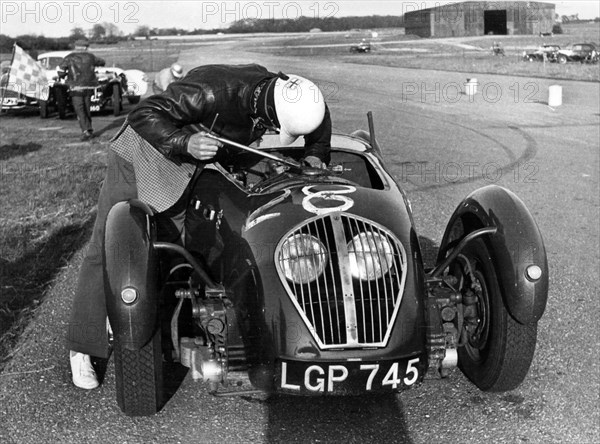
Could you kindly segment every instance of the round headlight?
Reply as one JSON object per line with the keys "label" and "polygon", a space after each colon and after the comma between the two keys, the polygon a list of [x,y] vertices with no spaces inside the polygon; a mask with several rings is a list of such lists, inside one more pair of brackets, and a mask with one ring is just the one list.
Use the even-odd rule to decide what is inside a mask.
{"label": "round headlight", "polygon": [[373,280],[378,279],[388,272],[392,266],[394,257],[393,252],[393,248],[389,241],[383,236],[375,232],[364,232],[354,237],[348,244],[350,267],[353,277],[363,280]]}
{"label": "round headlight", "polygon": [[319,277],[323,272],[327,263],[328,258],[328,254],[323,244],[314,236],[307,234],[296,234],[286,239],[282,245],[280,253],[280,263],[284,274],[287,279],[297,284],[305,284],[313,281]]}

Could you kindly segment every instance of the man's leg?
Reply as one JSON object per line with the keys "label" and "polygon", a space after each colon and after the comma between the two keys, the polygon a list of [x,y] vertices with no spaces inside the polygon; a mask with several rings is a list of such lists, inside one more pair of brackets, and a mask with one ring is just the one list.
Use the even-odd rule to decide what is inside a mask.
{"label": "man's leg", "polygon": [[85,138],[88,138],[92,131],[90,108],[91,104],[91,96],[88,91],[72,91],[71,96],[73,107],[78,119],[81,130]]}
{"label": "man's leg", "polygon": [[86,249],[83,263],[79,272],[78,281],[72,307],[71,318],[67,335],[67,345],[70,350],[104,358],[108,357],[109,351],[106,330],[106,313],[102,257],[102,253],[106,219],[109,211],[115,203],[138,197],[133,166],[116,155],[113,151],[109,150],[106,177],[99,196],[97,215],[91,239]]}
{"label": "man's leg", "polygon": [[91,110],[91,100],[93,93],[91,90],[86,90],[83,97],[84,101],[84,109],[86,128],[86,132],[92,133],[93,131],[92,125]]}

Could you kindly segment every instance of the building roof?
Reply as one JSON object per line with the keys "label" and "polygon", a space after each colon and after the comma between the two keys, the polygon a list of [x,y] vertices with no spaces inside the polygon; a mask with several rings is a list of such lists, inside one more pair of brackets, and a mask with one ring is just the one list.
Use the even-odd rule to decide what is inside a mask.
{"label": "building roof", "polygon": [[455,10],[460,8],[471,9],[497,10],[510,9],[529,8],[533,5],[536,5],[537,9],[555,9],[555,4],[553,3],[530,1],[495,1],[491,2],[479,1],[466,1],[464,2],[451,3],[430,8],[426,8],[413,11],[406,12],[405,15],[416,14],[420,14],[424,12],[441,11]]}

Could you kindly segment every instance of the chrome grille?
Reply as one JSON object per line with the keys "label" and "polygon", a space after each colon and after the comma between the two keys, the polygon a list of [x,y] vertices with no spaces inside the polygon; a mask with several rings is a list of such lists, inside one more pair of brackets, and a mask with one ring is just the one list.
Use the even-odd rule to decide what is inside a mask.
{"label": "chrome grille", "polygon": [[[389,230],[366,219],[342,213],[330,213],[309,220],[292,230],[283,237],[275,252],[276,267],[283,284],[302,318],[321,348],[375,347],[386,345],[400,305],[406,277],[406,254],[402,245]],[[313,236],[324,245],[328,253],[323,273],[313,282],[301,284],[288,280],[283,271],[291,257],[282,251],[282,245],[288,237],[307,234]],[[362,280],[352,274],[353,268],[352,257],[356,268],[356,262],[362,258],[363,262],[368,262],[369,256],[364,252],[366,240],[360,233],[374,233],[389,243],[391,250],[382,251],[381,245],[371,244],[379,260],[385,264],[386,272],[372,280]]]}

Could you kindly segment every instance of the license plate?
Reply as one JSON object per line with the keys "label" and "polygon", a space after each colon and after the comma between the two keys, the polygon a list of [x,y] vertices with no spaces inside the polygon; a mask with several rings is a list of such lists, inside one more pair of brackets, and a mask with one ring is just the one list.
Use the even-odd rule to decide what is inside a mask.
{"label": "license plate", "polygon": [[303,393],[338,393],[384,391],[396,391],[404,387],[411,386],[420,379],[421,366],[419,358],[401,360],[372,362],[352,361],[321,363],[309,363],[287,360],[282,360],[278,367],[278,377],[276,382],[280,390],[288,392]]}
{"label": "license plate", "polygon": [[100,111],[100,106],[98,105],[93,105],[91,106],[90,107],[90,111],[95,112]]}

